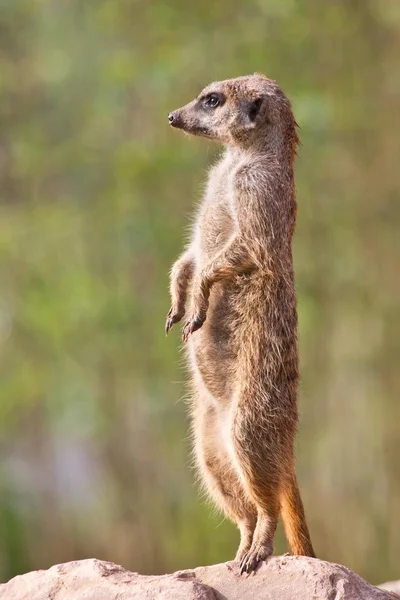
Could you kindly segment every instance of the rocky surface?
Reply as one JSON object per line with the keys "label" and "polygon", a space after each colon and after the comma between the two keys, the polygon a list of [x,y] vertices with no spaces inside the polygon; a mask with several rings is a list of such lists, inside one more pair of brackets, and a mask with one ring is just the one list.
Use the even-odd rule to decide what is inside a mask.
{"label": "rocky surface", "polygon": [[390,581],[385,583],[378,586],[379,588],[397,593],[400,598],[400,580],[396,581]]}
{"label": "rocky surface", "polygon": [[57,565],[45,571],[36,571],[16,577],[0,587],[0,600],[210,600],[379,600],[400,599],[396,594],[372,586],[348,569],[340,565],[303,557],[282,556],[274,557],[251,576],[240,576],[236,563],[228,563],[178,572],[170,575],[156,576],[145,576],[134,573],[112,563],[91,559]]}

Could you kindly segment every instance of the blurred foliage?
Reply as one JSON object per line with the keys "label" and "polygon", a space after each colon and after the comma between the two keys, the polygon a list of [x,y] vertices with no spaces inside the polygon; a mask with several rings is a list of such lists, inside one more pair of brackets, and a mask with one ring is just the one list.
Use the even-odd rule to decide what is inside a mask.
{"label": "blurred foliage", "polygon": [[[178,333],[164,339],[164,317],[168,307],[168,269],[180,250],[208,166],[219,150],[205,141],[188,139],[168,129],[166,113],[190,100],[209,81],[260,71],[278,80],[293,101],[302,141],[297,166],[299,216],[295,244],[302,363],[301,422],[298,443],[298,471],[314,544],[320,558],[342,562],[374,582],[399,577],[400,531],[400,408],[398,278],[399,185],[400,7],[398,0],[265,0],[204,2],[124,0],[0,0],[0,446],[0,576],[3,580],[23,571],[93,555],[145,573],[163,572],[232,558],[238,538],[237,531],[200,500],[194,485],[183,396],[185,373],[180,367]],[[278,532],[277,551],[286,550],[282,532]]]}

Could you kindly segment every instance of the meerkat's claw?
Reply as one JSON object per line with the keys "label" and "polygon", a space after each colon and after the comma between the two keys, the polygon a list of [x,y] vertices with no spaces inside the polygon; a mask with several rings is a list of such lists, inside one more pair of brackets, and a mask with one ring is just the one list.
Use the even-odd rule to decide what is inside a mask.
{"label": "meerkat's claw", "polygon": [[168,335],[169,331],[172,329],[173,325],[177,323],[182,319],[184,313],[174,312],[172,307],[170,309],[167,314],[166,322],[165,327],[165,334]]}
{"label": "meerkat's claw", "polygon": [[246,573],[250,573],[255,571],[260,562],[267,560],[271,556],[272,552],[272,545],[269,544],[264,546],[265,545],[252,546],[249,551],[245,554],[240,563],[240,574]]}
{"label": "meerkat's claw", "polygon": [[173,325],[171,317],[172,315],[172,308],[170,308],[167,314],[165,326],[165,333],[167,336],[169,332]]}
{"label": "meerkat's claw", "polygon": [[196,331],[201,328],[206,318],[199,315],[196,315],[196,316],[188,320],[184,326],[182,330],[182,340],[185,342],[189,341],[188,340],[190,335]]}

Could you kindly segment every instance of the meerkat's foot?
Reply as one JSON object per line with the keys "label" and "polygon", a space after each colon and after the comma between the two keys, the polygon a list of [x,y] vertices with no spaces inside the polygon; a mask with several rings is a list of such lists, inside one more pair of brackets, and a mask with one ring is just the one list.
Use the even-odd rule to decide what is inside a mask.
{"label": "meerkat's foot", "polygon": [[238,526],[240,530],[240,543],[234,560],[239,563],[241,562],[244,557],[249,551],[252,545],[255,527],[256,523],[256,518],[253,516],[251,516],[246,518],[239,522]]}
{"label": "meerkat's foot", "polygon": [[167,336],[169,332],[170,331],[174,324],[178,323],[182,318],[184,315],[184,311],[180,310],[176,310],[175,311],[173,307],[171,307],[167,314],[166,322],[165,327],[165,332]]}
{"label": "meerkat's foot", "polygon": [[248,553],[251,547],[251,541],[250,541],[243,544],[241,543],[237,551],[234,561],[240,563],[241,563],[244,558]]}
{"label": "meerkat's foot", "polygon": [[182,330],[182,340],[187,343],[189,336],[197,330],[201,328],[207,316],[197,313],[186,322]]}
{"label": "meerkat's foot", "polygon": [[265,544],[253,543],[248,552],[242,557],[240,564],[240,574],[253,572],[261,561],[265,561],[272,555],[273,551],[273,546],[271,542],[266,542]]}

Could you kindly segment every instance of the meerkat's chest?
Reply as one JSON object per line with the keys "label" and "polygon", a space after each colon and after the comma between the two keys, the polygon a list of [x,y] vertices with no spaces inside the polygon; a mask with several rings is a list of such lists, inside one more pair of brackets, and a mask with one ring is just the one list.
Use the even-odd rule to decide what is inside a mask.
{"label": "meerkat's chest", "polygon": [[231,201],[229,196],[231,192],[230,180],[231,172],[229,165],[223,162],[211,171],[209,178],[204,199],[200,211],[196,227],[197,231],[197,243],[204,262],[213,258],[228,241],[232,234],[234,229],[234,224],[232,216]]}

